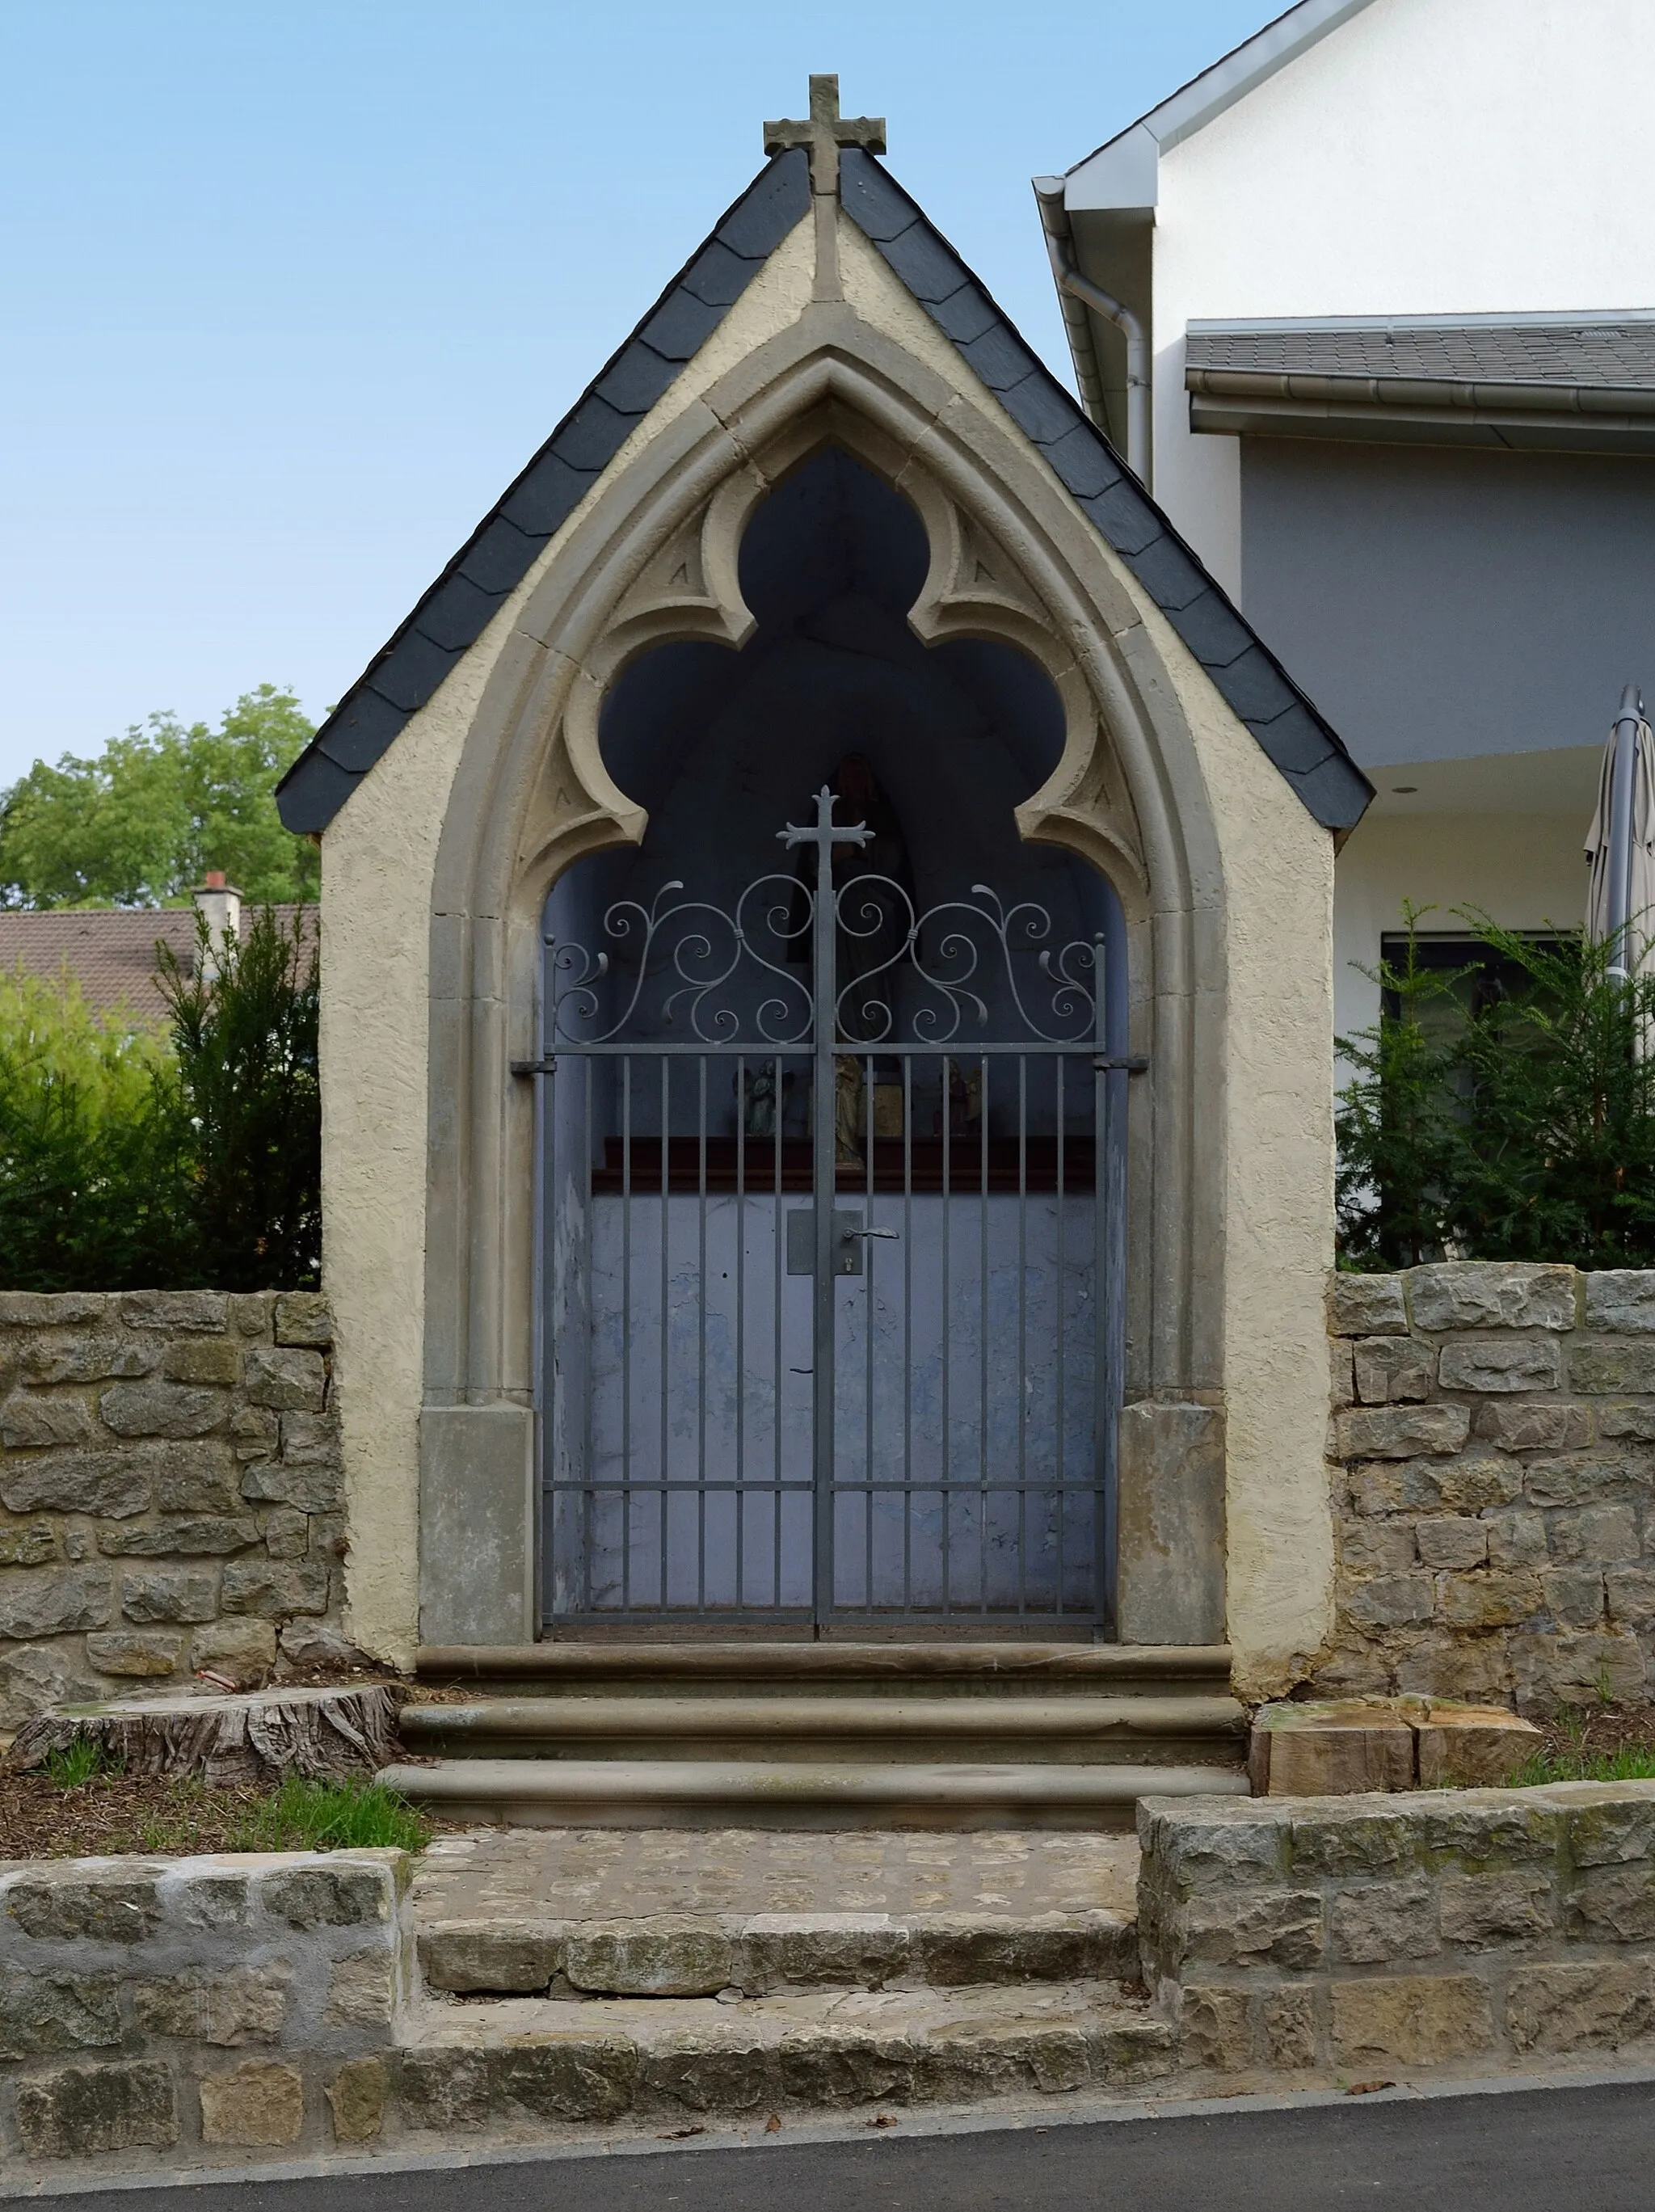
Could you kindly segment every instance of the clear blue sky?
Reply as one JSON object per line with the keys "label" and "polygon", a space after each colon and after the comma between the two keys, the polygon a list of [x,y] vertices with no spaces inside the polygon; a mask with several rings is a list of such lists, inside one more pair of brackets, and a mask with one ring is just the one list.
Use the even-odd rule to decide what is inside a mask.
{"label": "clear blue sky", "polygon": [[208,720],[260,680],[292,684],[314,715],[336,698],[761,163],[762,118],[803,113],[809,70],[838,70],[846,111],[888,117],[891,165],[1060,374],[1069,375],[1028,179],[1068,166],[1278,12],[1265,0],[1051,0],[1039,8],[966,0],[844,0],[837,6],[710,0],[0,0],[0,194],[4,299],[0,787],[39,756],[89,751],[154,708]]}

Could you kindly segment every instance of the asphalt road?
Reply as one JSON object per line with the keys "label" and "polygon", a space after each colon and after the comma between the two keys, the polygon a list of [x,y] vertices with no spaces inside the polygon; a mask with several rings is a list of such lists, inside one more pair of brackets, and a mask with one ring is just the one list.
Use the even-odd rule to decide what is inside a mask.
{"label": "asphalt road", "polygon": [[1651,2212],[1655,2206],[1655,2084],[1637,2084],[1052,2127],[1050,2130],[902,2136],[900,2125],[864,2141],[476,2166],[450,2170],[75,2195],[76,2212],[1315,2212],[1350,2204],[1417,2212]]}

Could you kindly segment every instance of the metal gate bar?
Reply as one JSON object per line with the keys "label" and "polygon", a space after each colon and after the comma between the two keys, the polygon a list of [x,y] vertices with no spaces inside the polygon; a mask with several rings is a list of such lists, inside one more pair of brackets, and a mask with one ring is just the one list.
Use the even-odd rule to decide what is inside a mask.
{"label": "metal gate bar", "polygon": [[[603,918],[629,963],[548,938],[540,1079],[546,1613],[558,1625],[641,1620],[1106,1624],[1111,1552],[1116,1264],[1110,1078],[1129,1063],[1106,1051],[1102,941],[1043,945],[1050,921],[1026,902],[1009,910],[985,888],[918,916],[900,886],[869,873],[836,881],[834,853],[863,834],[837,827],[825,793],[813,829],[785,832],[807,867],[751,885],[730,915],[664,889],[650,908],[622,902]],[[1044,1024],[1028,1012],[1029,976],[1051,992]],[[809,930],[809,984],[787,956]],[[963,1018],[1006,1033],[957,1043]],[[975,1235],[956,1239],[954,1214],[969,1204]],[[872,964],[857,943],[884,930]],[[767,884],[771,906],[756,916],[749,902]]]}

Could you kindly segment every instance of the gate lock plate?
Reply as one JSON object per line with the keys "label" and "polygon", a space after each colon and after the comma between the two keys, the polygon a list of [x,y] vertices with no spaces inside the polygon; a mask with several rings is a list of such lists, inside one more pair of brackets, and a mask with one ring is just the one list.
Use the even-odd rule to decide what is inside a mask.
{"label": "gate lock plate", "polygon": [[[861,1276],[864,1272],[864,1247],[869,1238],[894,1239],[899,1232],[887,1229],[867,1229],[861,1212],[836,1209],[833,1214],[832,1272],[836,1276]],[[810,1275],[815,1272],[815,1207],[798,1207],[787,1212],[786,1266],[790,1275]]]}

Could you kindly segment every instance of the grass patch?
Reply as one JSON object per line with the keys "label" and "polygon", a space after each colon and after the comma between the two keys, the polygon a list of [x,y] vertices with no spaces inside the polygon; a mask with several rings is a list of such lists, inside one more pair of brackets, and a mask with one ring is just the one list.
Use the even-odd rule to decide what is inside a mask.
{"label": "grass patch", "polygon": [[1655,1747],[1631,1747],[1608,1753],[1556,1753],[1548,1750],[1533,1756],[1513,1778],[1513,1786],[1525,1787],[1558,1782],[1585,1781],[1610,1782],[1655,1779]]}
{"label": "grass patch", "polygon": [[1513,1786],[1528,1787],[1558,1782],[1585,1781],[1608,1783],[1655,1779],[1655,1708],[1618,1706],[1601,1687],[1597,1706],[1564,1710],[1543,1725],[1544,1741],[1513,1778]]}
{"label": "grass patch", "polygon": [[119,1771],[100,1742],[92,1737],[76,1736],[67,1745],[51,1750],[46,1758],[45,1771],[50,1779],[62,1790],[79,1789],[102,1777]]}
{"label": "grass patch", "polygon": [[415,1853],[424,1849],[432,1833],[431,1824],[403,1799],[372,1781],[327,1782],[289,1775],[274,1794],[260,1802],[242,1821],[231,1848],[243,1850],[319,1850],[396,1848]]}

